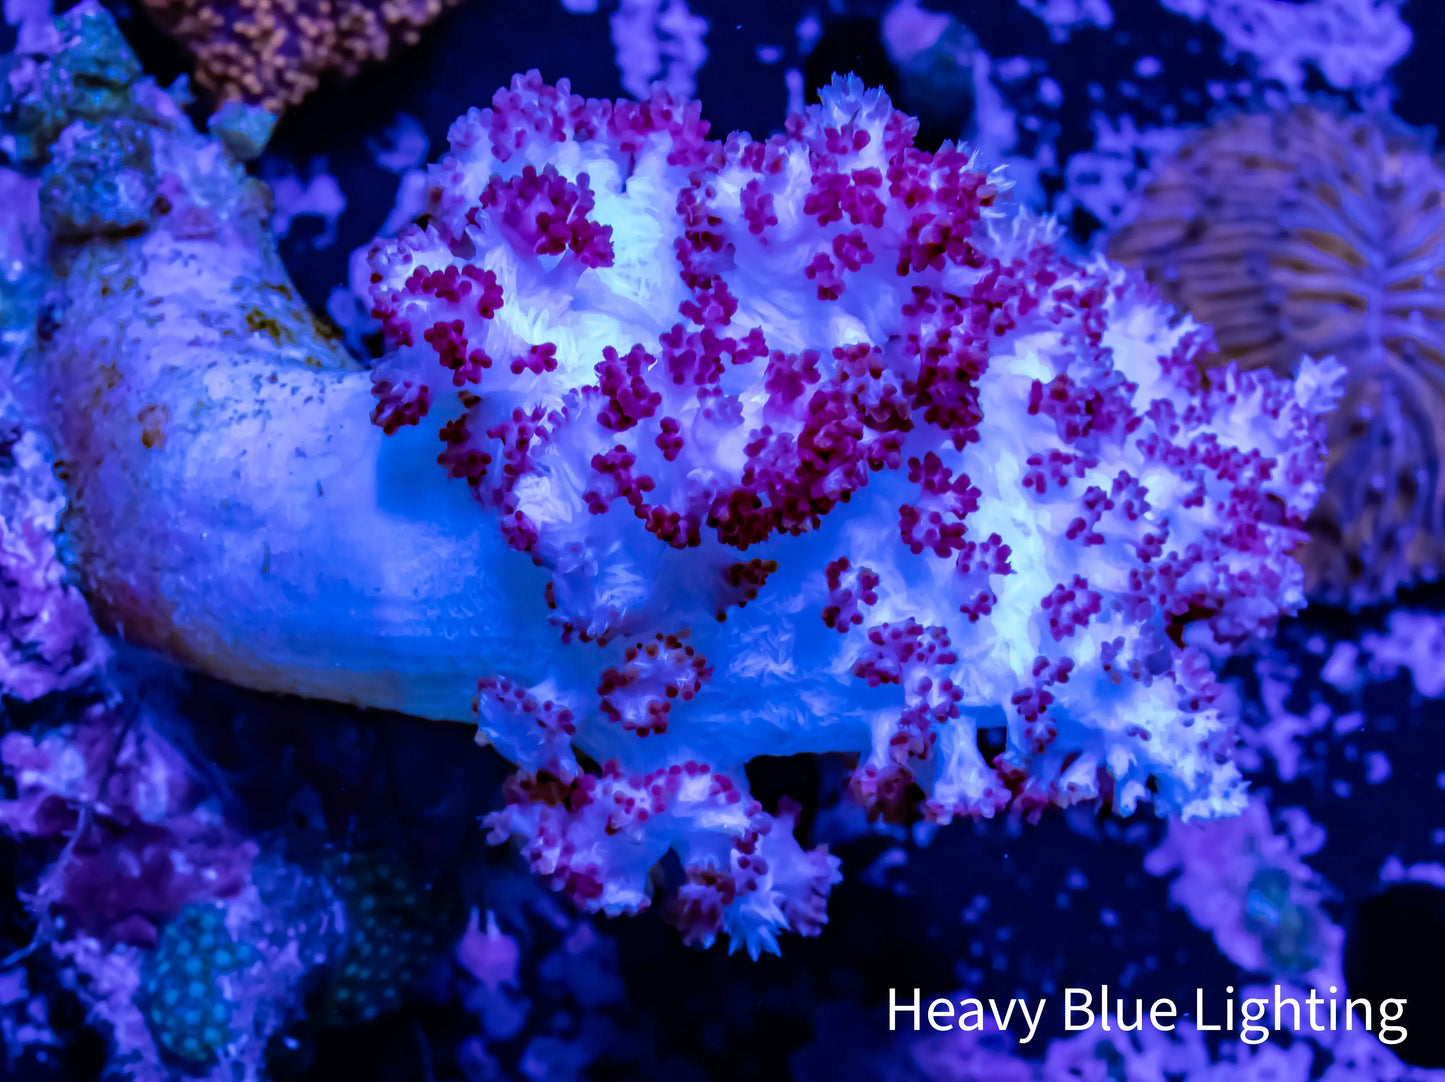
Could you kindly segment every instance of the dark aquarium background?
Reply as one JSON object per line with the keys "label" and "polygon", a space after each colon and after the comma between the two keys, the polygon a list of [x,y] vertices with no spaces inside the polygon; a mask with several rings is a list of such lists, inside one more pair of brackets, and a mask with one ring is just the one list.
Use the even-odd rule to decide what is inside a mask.
{"label": "dark aquarium background", "polygon": [[[0,1079],[41,1080],[872,1080],[891,1082],[1391,1082],[1445,1075],[1445,564],[1445,169],[1435,157],[1445,8],[1427,0],[1033,0],[803,3],[798,0],[247,0],[150,0],[47,10],[42,0],[5,0],[2,170],[4,411],[0,459]],[[1185,360],[1203,374],[1175,399],[1225,393],[1224,365],[1280,380],[1329,355],[1339,363],[1337,409],[1312,430],[1262,406],[1225,431],[1285,457],[1312,432],[1330,453],[1294,478],[1304,509],[1272,496],[1195,539],[1228,554],[1174,592],[1154,644],[1082,697],[1110,636],[1089,637],[1088,584],[1056,579],[1079,626],[1031,644],[995,575],[995,654],[953,654],[961,697],[999,695],[969,748],[1000,780],[999,799],[952,807],[930,787],[948,709],[875,742],[794,735],[772,708],[793,693],[728,659],[652,623],[617,668],[580,678],[610,735],[545,765],[531,744],[571,736],[562,688],[458,663],[477,714],[433,706],[420,656],[485,655],[457,626],[524,658],[566,655],[541,598],[562,612],[542,558],[497,566],[470,533],[394,546],[379,532],[362,555],[327,548],[375,493],[338,478],[312,571],[249,610],[231,563],[284,579],[311,519],[288,503],[299,489],[246,466],[307,415],[279,405],[240,442],[190,440],[193,418],[157,389],[173,368],[204,382],[231,350],[248,365],[287,364],[362,378],[361,413],[416,407],[392,359],[408,309],[385,310],[367,253],[419,224],[461,219],[437,186],[493,209],[515,198],[532,267],[586,257],[586,214],[543,185],[485,199],[486,175],[432,174],[455,120],[530,69],[588,99],[647,99],[653,81],[700,105],[713,139],[738,130],[779,144],[836,71],[887,91],[943,174],[1004,165],[1006,213],[1059,218],[1009,280],[1096,273],[1148,293],[1125,323],[1157,346],[1178,326],[1169,303],[1213,329]],[[1256,989],[1405,1006],[1406,1040],[1387,1045],[1365,1028],[1282,1026],[1260,1044],[1195,1026]],[[1134,722],[1165,756],[1133,797],[1107,755],[1075,793],[1068,773],[1128,726],[1121,686],[1181,686]],[[1185,1018],[1172,1033],[1064,1029],[1065,988],[1177,1004]],[[1040,1025],[938,1030],[888,1006],[920,999],[1048,1000]],[[652,856],[631,802],[667,784],[736,767]],[[462,458],[399,481],[444,528],[486,490]],[[859,661],[933,711],[940,687],[921,646]],[[590,303],[585,283],[548,292],[521,271],[496,279],[513,309]],[[535,600],[536,622],[511,625],[466,590],[490,573]],[[165,244],[194,252],[153,321],[142,297]],[[728,672],[727,727],[690,739],[685,712]],[[779,326],[824,327],[815,268],[775,313]],[[812,615],[789,666],[829,668],[838,635]],[[213,468],[256,494],[253,507],[177,494]],[[734,909],[758,881],[783,907],[755,942]],[[609,773],[608,758],[651,724],[661,759]],[[1154,515],[1185,522],[1183,491],[1147,472]],[[1199,456],[1175,467],[1189,482],[1254,469],[1243,451],[1231,467]],[[393,554],[396,562],[332,606],[328,585]],[[1089,559],[1128,570],[1141,550],[1110,535]],[[1228,799],[1197,779],[1232,762],[1248,782]],[[690,122],[649,116],[636,131],[667,131],[685,158]],[[174,470],[122,448],[122,420],[153,455],[189,454]],[[766,573],[753,569],[751,618],[767,640]],[[1033,684],[1055,646],[1081,676]],[[215,277],[241,335],[197,299]],[[1039,546],[1061,546],[1069,519],[1038,515]],[[839,531],[805,551],[820,584]],[[998,459],[1017,489],[1028,438]],[[498,463],[525,460],[529,435],[510,433]],[[756,810],[729,827],[728,783]],[[992,676],[1002,656],[1019,658],[1020,684]],[[1078,406],[1102,431],[1106,391]],[[1288,526],[1299,536],[1281,548],[1253,539]],[[1083,747],[1041,767],[1051,740]],[[230,531],[203,570],[201,539]],[[733,848],[707,849],[711,815]],[[245,547],[266,514],[265,557]],[[688,589],[657,571],[656,596]]]}

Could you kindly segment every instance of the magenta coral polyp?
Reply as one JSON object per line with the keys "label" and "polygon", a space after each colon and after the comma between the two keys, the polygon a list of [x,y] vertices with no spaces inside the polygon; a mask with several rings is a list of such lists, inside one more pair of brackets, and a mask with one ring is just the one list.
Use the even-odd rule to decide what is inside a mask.
{"label": "magenta coral polyp", "polygon": [[[1205,387],[1193,362],[1206,337],[1115,266],[1066,260],[1049,224],[1007,212],[1004,179],[950,144],[933,155],[912,146],[915,123],[854,81],[838,81],[779,137],[710,139],[697,107],[658,90],[644,103],[586,101],[529,73],[453,126],[450,154],[431,170],[430,221],[372,252],[373,303],[395,349],[373,371],[380,426],[431,425],[443,469],[466,482],[509,545],[548,573],[545,591],[519,603],[547,607],[555,634],[526,673],[478,671],[480,732],[522,769],[492,837],[519,839],[536,869],[586,908],[629,913],[649,904],[649,870],[671,847],[688,873],[671,910],[692,941],[771,950],[778,930],[817,931],[837,861],[796,844],[788,813],[772,819],[739,788],[752,757],[829,750],[859,755],[851,790],[879,816],[949,818],[1105,799],[1127,813],[1143,798],[1184,817],[1236,812],[1244,801],[1209,661],[1303,603],[1293,550],[1320,487],[1323,413],[1334,405],[1338,372],[1309,364],[1295,383],[1262,373],[1217,372]],[[1002,731],[1004,751],[985,757],[981,730]]]}

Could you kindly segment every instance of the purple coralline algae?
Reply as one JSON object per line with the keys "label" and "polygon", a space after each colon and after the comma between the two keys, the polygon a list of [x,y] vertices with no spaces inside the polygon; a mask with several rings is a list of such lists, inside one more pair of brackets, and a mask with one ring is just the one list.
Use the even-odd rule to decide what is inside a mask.
{"label": "purple coralline algae", "polygon": [[52,468],[53,450],[42,426],[36,426],[35,376],[28,362],[41,300],[34,273],[43,255],[44,233],[39,221],[39,182],[10,168],[0,167],[0,197],[11,211],[0,228],[0,694],[31,701],[51,692],[76,685],[95,672],[107,655],[90,613],[57,548],[57,533],[66,500],[65,489]]}

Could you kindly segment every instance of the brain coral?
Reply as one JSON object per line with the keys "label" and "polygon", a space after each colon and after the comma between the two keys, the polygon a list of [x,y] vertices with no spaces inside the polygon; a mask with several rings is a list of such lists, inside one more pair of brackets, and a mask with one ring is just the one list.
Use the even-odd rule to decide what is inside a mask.
{"label": "brain coral", "polygon": [[350,78],[366,64],[385,59],[392,47],[415,45],[423,29],[456,0],[306,0],[302,3],[270,0],[143,0],[153,19],[195,55],[197,80],[223,100],[243,100],[277,112],[304,99],[328,73]]}
{"label": "brain coral", "polygon": [[1327,489],[1309,523],[1313,539],[1302,554],[1311,586],[1324,596],[1366,604],[1413,580],[1434,577],[1441,563],[1445,493],[1439,458],[1445,415],[1445,344],[1437,321],[1445,311],[1445,293],[1437,276],[1445,262],[1442,170],[1416,136],[1398,125],[1301,106],[1284,113],[1234,116],[1219,122],[1190,141],[1156,173],[1136,219],[1112,238],[1110,256],[1142,269],[1170,300],[1213,328],[1217,348],[1202,358],[1207,365],[1237,360],[1244,367],[1289,372],[1302,356],[1335,356],[1351,373],[1345,404],[1331,419]]}

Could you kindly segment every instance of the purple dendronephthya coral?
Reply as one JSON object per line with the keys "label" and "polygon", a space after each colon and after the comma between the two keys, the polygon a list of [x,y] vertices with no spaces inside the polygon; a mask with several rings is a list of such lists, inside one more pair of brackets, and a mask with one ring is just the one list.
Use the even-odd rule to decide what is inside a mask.
{"label": "purple dendronephthya coral", "polygon": [[[1307,362],[1296,379],[1226,370],[1204,384],[1193,361],[1206,336],[1115,265],[1066,260],[1050,226],[1012,211],[1003,179],[951,145],[932,155],[912,147],[914,122],[854,81],[838,82],[778,137],[710,139],[698,105],[657,90],[645,102],[589,102],[529,74],[453,126],[450,154],[432,169],[428,221],[373,251],[372,299],[392,350],[368,373],[325,341],[294,305],[246,178],[152,89],[125,122],[126,165],[153,194],[124,234],[72,222],[70,261],[47,350],[68,466],[80,564],[97,611],[131,635],[239,682],[478,723],[481,734],[520,767],[492,837],[519,837],[535,869],[588,909],[631,913],[650,903],[650,870],[671,848],[687,873],[672,910],[690,941],[773,950],[779,930],[817,931],[837,860],[797,844],[790,805],[771,815],[748,795],[745,768],[755,756],[828,751],[859,755],[851,789],[878,816],[937,820],[1101,799],[1127,813],[1142,799],[1186,818],[1236,812],[1244,801],[1210,661],[1302,604],[1301,572],[1291,556],[1322,479],[1322,415],[1335,401],[1337,370]],[[76,122],[61,138],[51,203],[81,198],[65,171],[121,121]]]}

